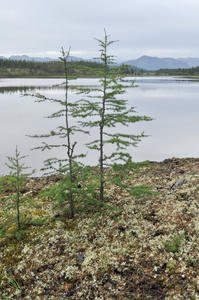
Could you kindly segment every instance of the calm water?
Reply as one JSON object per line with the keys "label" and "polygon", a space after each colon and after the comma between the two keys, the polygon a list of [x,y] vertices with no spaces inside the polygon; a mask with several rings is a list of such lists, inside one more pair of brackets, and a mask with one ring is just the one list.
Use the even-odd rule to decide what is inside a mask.
{"label": "calm water", "polygon": [[[138,77],[135,82],[138,87],[131,89],[129,88],[123,98],[128,99],[130,105],[135,107],[139,115],[145,115],[155,118],[150,122],[142,122],[134,124],[126,130],[131,133],[135,134],[139,134],[143,131],[150,136],[142,139],[138,146],[128,149],[134,161],[139,161],[150,160],[159,161],[173,157],[199,157],[199,147],[199,82],[185,79],[166,77],[150,77],[144,78]],[[62,79],[0,79],[0,120],[1,124],[0,135],[1,139],[0,158],[0,175],[10,173],[4,162],[8,162],[6,156],[14,156],[16,144],[22,155],[29,155],[24,161],[25,165],[30,166],[37,169],[37,176],[42,174],[39,170],[43,165],[43,161],[49,157],[65,157],[65,150],[47,151],[42,152],[38,150],[30,151],[33,147],[40,146],[43,140],[39,139],[32,139],[26,135],[43,134],[48,133],[60,125],[61,119],[53,119],[43,118],[60,109],[59,105],[50,103],[36,103],[34,97],[21,97],[25,93],[36,93],[38,92],[51,98],[64,99],[64,89],[59,87],[53,88],[54,85],[62,83]],[[84,137],[80,134],[77,136],[78,146],[75,150],[79,153],[87,151],[84,145],[86,141],[92,140],[94,136],[98,137],[98,131],[96,129],[91,132],[91,137]],[[97,79],[79,79],[70,82],[70,84],[91,86],[99,84]],[[98,153],[95,151],[89,151],[86,158],[82,162],[92,165],[96,164],[98,160]],[[69,96],[71,101],[79,99],[79,98],[72,89]],[[129,82],[135,78],[128,78]]]}

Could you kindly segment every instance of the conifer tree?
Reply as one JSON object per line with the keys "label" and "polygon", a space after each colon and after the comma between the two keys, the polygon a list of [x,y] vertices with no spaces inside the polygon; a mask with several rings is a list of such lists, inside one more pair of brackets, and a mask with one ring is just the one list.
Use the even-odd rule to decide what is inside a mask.
{"label": "conifer tree", "polygon": [[16,146],[15,155],[14,157],[7,157],[8,159],[10,164],[6,163],[6,164],[11,171],[10,172],[10,177],[11,185],[16,194],[15,199],[16,199],[17,219],[17,223],[19,231],[21,229],[20,214],[20,204],[21,194],[20,189],[26,178],[26,177],[30,176],[35,173],[35,170],[30,171],[32,172],[27,173],[23,173],[23,171],[28,169],[30,167],[25,167],[24,164],[19,162],[28,156],[21,156],[19,150],[18,152],[18,148]]}
{"label": "conifer tree", "polygon": [[[119,69],[112,66],[114,62],[114,56],[108,53],[109,47],[117,41],[110,41],[105,29],[105,35],[104,40],[95,39],[98,41],[100,47],[99,51],[101,56],[96,59],[100,60],[104,67],[100,69],[99,77],[100,75],[100,86],[99,88],[87,90],[88,95],[89,96],[80,100],[81,104],[82,117],[86,120],[80,121],[80,125],[83,127],[93,128],[94,127],[98,128],[98,138],[88,144],[89,149],[97,150],[99,154],[100,184],[100,200],[104,202],[104,185],[105,181],[104,176],[104,171],[106,166],[114,162],[116,163],[121,161],[126,162],[132,158],[128,151],[129,146],[136,146],[139,141],[145,136],[144,133],[137,135],[119,132],[120,127],[127,127],[136,122],[143,121],[148,121],[153,120],[149,117],[136,115],[134,107],[127,108],[127,100],[122,99],[121,97],[129,86],[125,85]],[[106,154],[107,148],[104,147],[111,144],[115,146],[115,150],[110,155]]]}
{"label": "conifer tree", "polygon": [[[61,108],[60,110],[47,117],[50,118],[62,118],[63,123],[55,130],[51,130],[49,134],[30,136],[36,138],[44,138],[57,137],[65,141],[63,143],[59,144],[50,144],[43,142],[43,145],[33,149],[47,150],[46,149],[50,150],[54,148],[61,147],[66,148],[66,156],[62,159],[56,158],[50,158],[44,161],[44,166],[41,170],[45,171],[48,170],[48,174],[57,173],[66,175],[65,180],[65,185],[64,189],[69,191],[66,193],[65,191],[65,197],[69,202],[69,206],[70,218],[74,218],[74,204],[73,197],[75,185],[75,181],[76,175],[79,171],[82,166],[78,161],[77,163],[77,158],[84,157],[84,154],[75,155],[74,153],[77,142],[73,139],[72,141],[72,136],[74,136],[76,132],[82,131],[79,126],[73,126],[69,123],[73,117],[73,111],[76,110],[76,103],[69,102],[68,95],[69,84],[68,63],[68,58],[70,53],[70,49],[66,53],[62,47],[61,51],[62,57],[61,55],[60,59],[63,63],[65,72],[65,82],[63,83],[65,90],[65,98],[64,100],[48,98],[41,94],[31,95],[37,98],[36,102],[42,102],[49,101],[52,103],[56,103],[60,104]],[[86,135],[86,130],[82,132]]]}

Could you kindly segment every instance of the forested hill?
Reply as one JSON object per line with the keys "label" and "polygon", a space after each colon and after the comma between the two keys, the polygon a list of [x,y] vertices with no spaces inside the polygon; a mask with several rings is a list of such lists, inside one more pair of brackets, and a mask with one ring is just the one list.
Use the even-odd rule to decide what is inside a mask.
{"label": "forested hill", "polygon": [[[0,59],[0,77],[59,77],[64,76],[64,67],[62,62],[60,61],[41,62],[22,60],[8,60]],[[77,61],[69,61],[68,64],[68,71],[71,76],[92,76],[96,75],[102,66],[99,62]]]}
{"label": "forested hill", "polygon": [[[7,77],[64,77],[64,66],[62,62],[58,61],[40,62],[24,60],[10,60],[0,59],[0,78]],[[98,62],[94,61],[88,61],[83,60],[79,61],[68,61],[68,70],[69,76],[74,77],[78,77],[78,76],[82,77],[86,76],[87,77],[94,77],[99,76],[100,70],[102,68],[102,64]],[[125,74],[133,74],[135,73],[137,74],[141,71],[137,68],[129,67],[121,65],[120,70]]]}

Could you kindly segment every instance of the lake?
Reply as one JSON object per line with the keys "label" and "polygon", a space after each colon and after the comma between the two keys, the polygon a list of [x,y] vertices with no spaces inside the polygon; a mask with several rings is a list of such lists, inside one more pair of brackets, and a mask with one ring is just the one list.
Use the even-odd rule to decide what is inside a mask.
{"label": "lake", "polygon": [[[138,146],[130,148],[129,151],[132,156],[133,161],[137,162],[146,160],[161,161],[167,158],[178,157],[198,157],[199,149],[199,119],[198,115],[199,109],[199,81],[175,77],[145,77],[131,78],[129,77],[125,79],[130,83],[135,79],[135,83],[138,87],[127,89],[127,93],[123,95],[123,98],[128,100],[130,105],[136,108],[138,115],[146,115],[155,119],[150,122],[143,122],[135,123],[126,129],[129,133],[138,134],[144,131],[149,136],[141,141]],[[43,134],[48,133],[60,125],[62,120],[45,118],[52,113],[61,109],[56,103],[36,103],[34,97],[22,96],[25,93],[29,93],[34,94],[38,92],[50,98],[64,99],[64,88],[52,86],[62,83],[63,79],[0,79],[0,120],[1,124],[0,135],[1,139],[0,158],[0,175],[8,174],[9,170],[5,163],[8,162],[6,156],[14,157],[16,144],[22,155],[29,155],[24,161],[25,165],[32,167],[37,169],[36,177],[42,175],[39,168],[43,167],[43,161],[50,157],[65,157],[65,153],[66,149],[58,149],[55,151],[47,151],[42,152],[39,150],[30,151],[30,149],[41,145],[43,140],[30,138],[26,135]],[[91,131],[91,137],[86,137],[81,134],[77,135],[78,146],[75,150],[79,153],[88,151],[85,145],[86,141],[92,140],[94,136],[98,138],[98,130],[96,129]],[[98,85],[98,79],[79,79],[70,81],[71,85],[89,86],[90,87]],[[95,151],[89,151],[86,159],[81,161],[88,165],[95,165],[98,161],[98,153]],[[69,90],[69,101],[80,99],[82,96],[77,95],[74,90]]]}

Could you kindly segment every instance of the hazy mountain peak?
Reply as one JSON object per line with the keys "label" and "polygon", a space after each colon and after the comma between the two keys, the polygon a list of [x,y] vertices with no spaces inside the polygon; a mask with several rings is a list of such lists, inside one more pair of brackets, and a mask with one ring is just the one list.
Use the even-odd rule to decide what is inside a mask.
{"label": "hazy mountain peak", "polygon": [[125,64],[129,64],[130,65],[135,66],[142,69],[154,71],[161,69],[171,69],[186,68],[190,68],[190,65],[184,61],[182,60],[171,58],[165,58],[153,57],[145,55],[144,55],[139,58],[134,60],[126,61]]}
{"label": "hazy mountain peak", "polygon": [[[30,57],[27,55],[13,55],[8,58],[7,58],[3,56],[0,57],[0,59],[3,59],[18,60],[16,61],[20,60],[33,61],[40,62],[44,62],[57,61],[60,59],[56,58],[58,59],[54,59],[47,57],[43,58],[39,57]],[[69,60],[79,61],[84,60],[84,59],[73,56],[69,56]]]}

